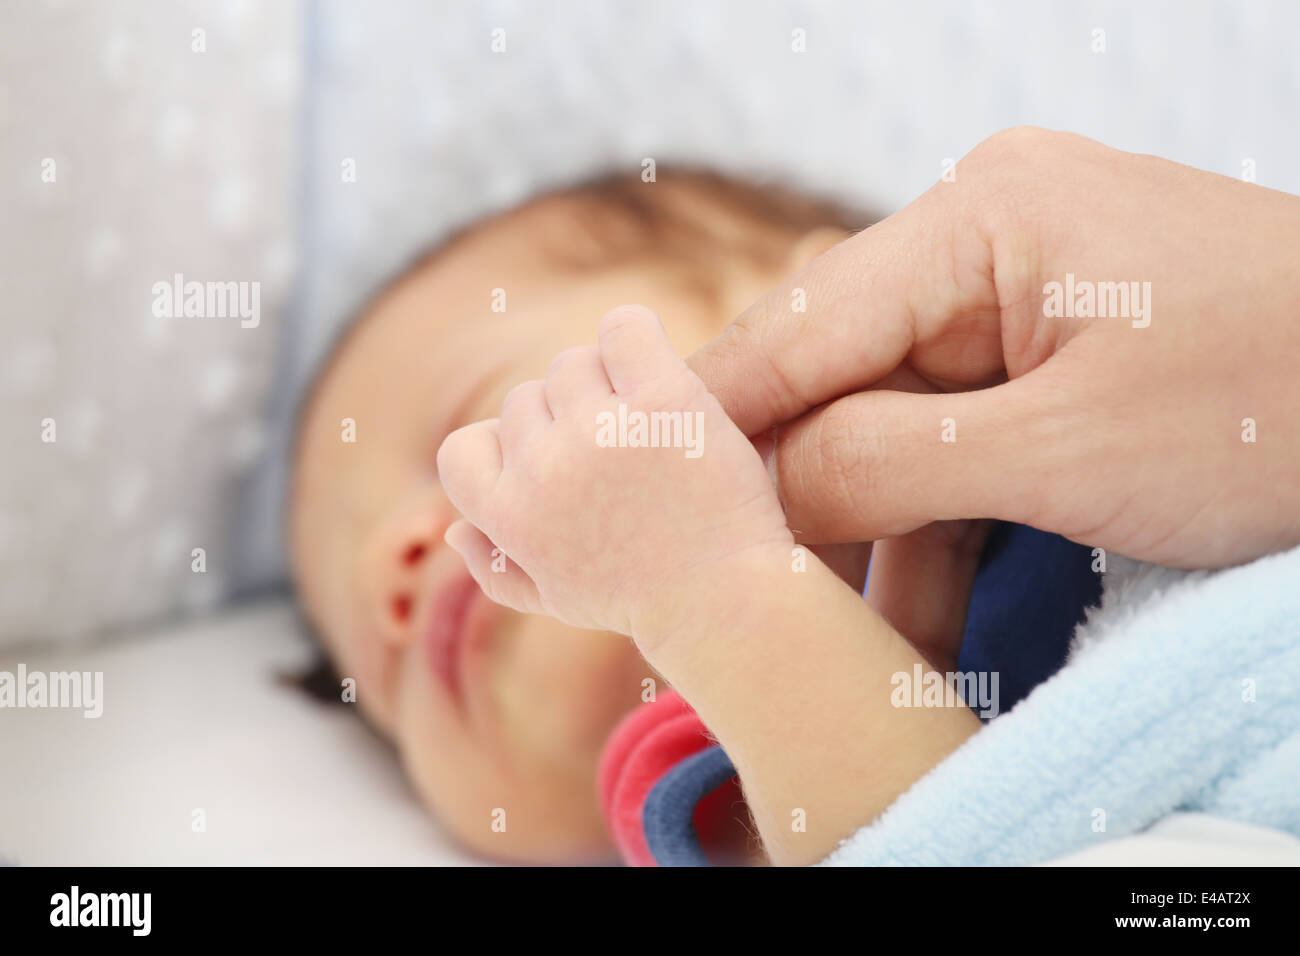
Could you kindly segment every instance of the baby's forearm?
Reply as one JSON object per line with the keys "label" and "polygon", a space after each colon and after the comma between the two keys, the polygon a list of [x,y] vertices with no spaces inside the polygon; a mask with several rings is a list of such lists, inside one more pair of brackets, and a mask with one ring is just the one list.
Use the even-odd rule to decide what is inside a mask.
{"label": "baby's forearm", "polygon": [[651,663],[685,696],[734,762],[767,853],[775,864],[805,864],[819,861],[858,828],[872,821],[912,784],[979,729],[979,720],[959,701],[956,707],[896,707],[891,704],[892,676],[900,672],[911,676],[917,663],[930,670],[923,658],[853,591],[810,554],[806,571],[792,571],[790,558],[775,551],[746,561],[745,573],[718,585],[689,626],[692,633],[676,633],[669,640],[652,641]]}

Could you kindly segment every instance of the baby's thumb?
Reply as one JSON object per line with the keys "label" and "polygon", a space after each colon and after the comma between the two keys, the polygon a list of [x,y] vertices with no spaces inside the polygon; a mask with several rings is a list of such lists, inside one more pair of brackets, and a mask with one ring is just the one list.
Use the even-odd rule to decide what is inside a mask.
{"label": "baby's thumb", "polygon": [[[780,428],[768,461],[791,528],[809,543],[871,540],[905,533],[932,521],[963,518],[993,518],[1030,524],[1046,515],[1052,490],[1068,479],[1084,444],[1074,439],[1088,431],[1082,420],[1088,405],[1070,402],[1050,380],[1034,374],[978,391],[926,394],[876,390],[853,394],[814,410]],[[761,441],[760,452],[772,447]]]}

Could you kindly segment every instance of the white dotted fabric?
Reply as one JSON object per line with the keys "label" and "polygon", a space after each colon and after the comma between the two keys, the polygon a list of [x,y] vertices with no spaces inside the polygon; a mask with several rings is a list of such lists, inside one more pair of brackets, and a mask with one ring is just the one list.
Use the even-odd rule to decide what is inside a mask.
{"label": "white dotted fabric", "polygon": [[[280,4],[6,2],[0,22],[0,643],[69,639],[117,630],[184,610],[212,607],[231,589],[231,520],[242,485],[267,449],[265,406],[286,297],[294,269],[303,26],[297,6]],[[242,329],[238,318],[157,318],[152,285],[178,273],[188,280],[260,282],[261,323]],[[192,571],[195,548],[204,549],[205,574]]]}
{"label": "white dotted fabric", "polygon": [[[1300,7],[1292,3],[939,3],[656,0],[652,2],[326,2],[316,3],[9,3],[0,17],[0,169],[2,173],[0,411],[5,465],[0,470],[0,642],[113,629],[282,580],[281,496],[290,411],[325,346],[358,304],[413,253],[456,227],[548,187],[619,167],[636,176],[645,157],[773,179],[876,209],[895,209],[928,187],[952,160],[1001,127],[1024,123],[1075,130],[1121,148],[1152,153],[1236,177],[1250,164],[1259,183],[1300,193],[1300,59],[1294,54]],[[263,320],[255,331],[212,320],[150,320],[149,286],[177,271],[202,279],[261,279]],[[39,182],[45,156],[58,159],[58,186]],[[40,444],[40,420],[58,419],[58,443]],[[207,575],[190,572],[191,548],[207,547]],[[191,53],[191,29],[207,26],[207,53]],[[504,30],[505,53],[493,53],[493,30]],[[1105,30],[1105,53],[1093,53],[1096,29]],[[343,182],[344,161],[355,161],[355,182]],[[807,52],[792,51],[799,29]]]}

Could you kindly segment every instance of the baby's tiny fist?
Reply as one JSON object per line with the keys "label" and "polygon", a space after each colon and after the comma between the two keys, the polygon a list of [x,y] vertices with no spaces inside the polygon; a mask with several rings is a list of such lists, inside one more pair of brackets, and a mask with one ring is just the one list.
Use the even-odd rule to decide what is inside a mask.
{"label": "baby's tiny fist", "polygon": [[[600,321],[597,345],[568,349],[552,361],[545,381],[527,382],[508,393],[499,419],[470,426],[448,436],[438,454],[438,466],[446,492],[479,534],[463,529],[451,536],[485,591],[496,600],[525,611],[544,611],[572,624],[636,634],[651,627],[661,608],[705,599],[711,574],[724,574],[732,558],[775,544],[788,557],[791,537],[762,460],[674,350],[656,316],[645,308],[629,306],[615,309]],[[484,564],[494,542],[510,560],[511,570],[495,580]]]}

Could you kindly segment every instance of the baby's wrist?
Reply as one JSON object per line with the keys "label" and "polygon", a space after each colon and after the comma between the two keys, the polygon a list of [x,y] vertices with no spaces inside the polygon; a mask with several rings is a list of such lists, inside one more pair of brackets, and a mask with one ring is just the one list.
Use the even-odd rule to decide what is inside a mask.
{"label": "baby's wrist", "polygon": [[771,597],[788,589],[795,574],[834,575],[811,553],[796,547],[792,539],[787,542],[775,541],[747,549],[710,568],[693,570],[680,586],[656,592],[652,607],[644,608],[630,620],[631,635],[645,659],[665,673],[695,656],[694,649],[702,641],[714,639],[760,620]]}
{"label": "baby's wrist", "polygon": [[[979,722],[966,707],[899,708],[894,699],[894,676],[926,665],[918,653],[850,587],[813,555],[773,549],[755,557],[727,588],[727,599],[712,602],[646,658],[694,709],[735,765],[767,854],[775,863],[810,863],[825,857],[838,842],[875,818],[912,784],[978,730]],[[794,812],[807,822],[806,830],[791,830]]]}

